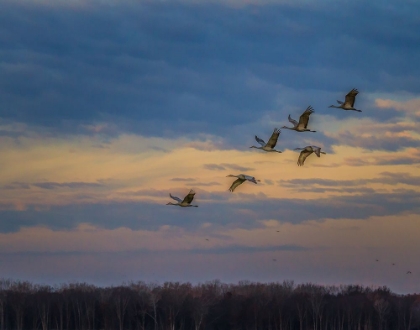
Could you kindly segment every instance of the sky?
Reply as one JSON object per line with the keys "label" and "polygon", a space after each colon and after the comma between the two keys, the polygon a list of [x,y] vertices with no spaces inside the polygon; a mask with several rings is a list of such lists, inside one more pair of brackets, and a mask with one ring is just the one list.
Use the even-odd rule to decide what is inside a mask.
{"label": "sky", "polygon": [[[418,126],[420,119],[420,5],[417,1],[247,0],[107,1],[3,0],[0,7],[0,277],[52,284],[84,281],[98,285],[117,285],[130,280],[200,282],[217,279],[231,284],[243,280],[266,282],[292,280],[296,283],[386,285],[396,293],[420,293],[420,132]],[[315,109],[308,126],[317,133],[287,131],[289,113],[295,120],[310,105]],[[283,153],[269,153],[248,147],[256,145],[255,134],[267,141],[275,127],[282,130],[276,147]],[[355,105],[359,112],[328,108],[353,88],[359,89]],[[182,198],[192,189],[196,192],[193,209],[167,205],[170,193]],[[304,166],[297,166],[298,150],[308,145],[320,146],[326,155],[307,157]],[[228,189],[234,179],[225,176],[242,174],[255,176],[259,184],[245,182],[232,193]]]}

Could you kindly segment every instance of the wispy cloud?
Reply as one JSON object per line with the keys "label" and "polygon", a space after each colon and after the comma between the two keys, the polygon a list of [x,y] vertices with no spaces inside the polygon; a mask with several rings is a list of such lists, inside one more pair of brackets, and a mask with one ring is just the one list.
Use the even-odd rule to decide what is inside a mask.
{"label": "wispy cloud", "polygon": [[65,182],[61,183],[55,182],[37,182],[39,183],[35,183],[31,184],[32,186],[44,189],[48,189],[67,188],[75,189],[84,188],[92,188],[101,187],[104,185],[103,184],[91,182]]}
{"label": "wispy cloud", "polygon": [[235,164],[225,163],[221,163],[219,164],[204,164],[203,167],[208,170],[212,170],[223,171],[228,169],[240,171],[247,171],[254,170],[254,168],[250,167],[246,167]]}

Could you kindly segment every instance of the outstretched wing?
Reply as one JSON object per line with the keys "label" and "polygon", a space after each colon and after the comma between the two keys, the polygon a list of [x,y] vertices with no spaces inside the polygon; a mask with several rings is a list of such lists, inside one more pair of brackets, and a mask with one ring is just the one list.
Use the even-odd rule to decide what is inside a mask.
{"label": "outstretched wing", "polygon": [[299,123],[295,120],[291,118],[290,113],[288,117],[289,122],[291,122],[294,126],[295,128],[298,124]]}
{"label": "outstretched wing", "polygon": [[190,190],[189,194],[186,196],[185,197],[182,202],[182,203],[186,203],[189,204],[193,201],[195,193],[193,190]]}
{"label": "outstretched wing", "polygon": [[266,145],[265,141],[261,139],[257,136],[255,134],[255,139],[261,146],[265,146]]}
{"label": "outstretched wing", "polygon": [[357,89],[354,88],[346,95],[345,99],[345,103],[351,105],[349,106],[354,107],[355,99],[356,95],[359,93]]}
{"label": "outstretched wing", "polygon": [[229,189],[229,191],[233,192],[237,186],[238,186],[244,182],[245,180],[239,178],[235,180],[232,184]]}
{"label": "outstretched wing", "polygon": [[276,146],[278,138],[280,134],[280,130],[277,128],[275,128],[267,144],[268,147],[273,148]]}
{"label": "outstretched wing", "polygon": [[178,197],[174,196],[169,193],[169,196],[176,201],[178,201],[180,203],[183,201]]}
{"label": "outstretched wing", "polygon": [[306,128],[307,128],[309,119],[309,117],[314,111],[312,107],[310,106],[308,106],[304,113],[300,116],[299,122],[299,126]]}
{"label": "outstretched wing", "polygon": [[298,163],[297,161],[298,166],[303,166],[306,159],[311,153],[312,155],[312,151],[309,151],[305,149],[306,150],[301,151],[300,155],[298,159]]}

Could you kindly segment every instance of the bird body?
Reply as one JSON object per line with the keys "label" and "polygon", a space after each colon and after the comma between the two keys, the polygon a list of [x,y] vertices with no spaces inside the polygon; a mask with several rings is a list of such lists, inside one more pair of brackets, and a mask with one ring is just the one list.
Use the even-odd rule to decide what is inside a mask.
{"label": "bird body", "polygon": [[344,110],[351,110],[359,112],[363,112],[361,110],[357,109],[354,108],[355,99],[357,94],[359,93],[357,89],[353,88],[345,97],[345,101],[344,102],[337,100],[337,103],[340,104],[339,106],[331,105],[330,108],[340,108]]}
{"label": "bird body", "polygon": [[229,175],[226,177],[237,177],[237,181],[236,179],[232,184],[229,189],[229,191],[233,192],[237,186],[241,185],[243,182],[248,181],[252,182],[256,184],[258,180],[255,179],[255,177],[250,176],[242,174],[238,174],[240,175]]}
{"label": "bird body", "polygon": [[281,151],[275,150],[274,147],[276,146],[278,138],[281,132],[279,129],[275,128],[268,142],[266,144],[265,141],[261,139],[257,136],[255,136],[255,140],[262,146],[260,147],[252,146],[249,148],[254,148],[263,150],[267,152],[274,152],[281,153]]}
{"label": "bird body", "polygon": [[300,117],[298,122],[295,120],[291,118],[290,114],[289,113],[288,119],[294,126],[293,128],[284,126],[282,128],[288,129],[290,130],[294,130],[298,132],[317,132],[311,130],[307,128],[309,120],[310,115],[314,112],[313,108],[309,105],[307,108]]}
{"label": "bird body", "polygon": [[298,166],[303,166],[305,161],[307,157],[313,153],[315,153],[319,158],[320,156],[320,154],[327,154],[324,152],[322,152],[320,147],[314,146],[307,146],[304,148],[296,148],[293,150],[302,150],[298,159],[298,163],[297,161]]}
{"label": "bird body", "polygon": [[191,189],[187,196],[186,195],[182,201],[180,198],[179,198],[170,194],[169,195],[170,197],[176,201],[178,202],[176,203],[172,203],[170,202],[165,205],[173,205],[183,207],[198,207],[198,205],[191,205],[192,200],[193,201],[195,194],[195,192]]}

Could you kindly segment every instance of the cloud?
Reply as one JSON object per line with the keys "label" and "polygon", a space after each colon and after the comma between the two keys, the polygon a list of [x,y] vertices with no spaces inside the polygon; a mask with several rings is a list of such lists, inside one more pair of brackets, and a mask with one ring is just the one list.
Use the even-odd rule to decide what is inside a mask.
{"label": "cloud", "polygon": [[197,180],[193,178],[192,178],[172,178],[171,181],[182,182],[192,182]]}
{"label": "cloud", "polygon": [[28,183],[18,182],[13,182],[11,183],[4,186],[3,185],[3,189],[13,190],[16,189],[30,189],[30,185]]}
{"label": "cloud", "polygon": [[62,183],[54,182],[40,182],[31,184],[33,186],[44,189],[68,188],[74,189],[103,187],[103,184],[98,183],[82,182],[66,182]]}
{"label": "cloud", "polygon": [[[261,228],[260,220],[271,219],[277,220],[283,223],[300,223],[312,220],[319,221],[327,218],[334,219],[348,218],[353,219],[366,219],[372,216],[380,216],[398,214],[405,212],[420,212],[418,201],[420,197],[420,191],[399,188],[386,192],[373,191],[370,187],[363,188],[347,187],[343,189],[329,186],[319,186],[319,192],[338,191],[356,193],[351,195],[335,195],[314,199],[271,198],[263,194],[233,194],[225,192],[221,194],[211,194],[198,191],[194,201],[200,207],[191,209],[184,209],[177,207],[171,207],[164,205],[169,199],[167,194],[153,192],[160,195],[161,199],[158,203],[150,201],[124,202],[114,202],[58,206],[53,206],[38,209],[34,207],[29,207],[24,210],[0,210],[0,231],[5,232],[15,231],[24,226],[40,225],[55,229],[64,228],[73,228],[83,223],[87,223],[104,228],[114,228],[125,227],[133,229],[156,230],[165,225],[179,227],[189,231],[197,230],[203,223],[210,223],[216,227],[223,228]],[[311,192],[318,187],[310,187]]]}
{"label": "cloud", "polygon": [[240,166],[236,164],[224,163],[220,163],[222,164],[204,164],[203,167],[208,170],[215,170],[220,171],[230,169],[237,171],[250,171],[255,169],[251,167],[246,167]]}
{"label": "cloud", "polygon": [[409,148],[400,153],[385,154],[375,155],[370,155],[366,157],[362,158],[358,157],[348,157],[344,158],[344,164],[350,166],[368,166],[377,165],[381,166],[398,165],[410,165],[420,163],[420,151],[415,148]]}
{"label": "cloud", "polygon": [[306,247],[292,244],[290,245],[264,246],[260,246],[256,247],[254,246],[238,245],[234,245],[222,247],[217,247],[205,249],[196,249],[192,251],[193,253],[204,254],[219,254],[242,253],[253,253],[264,252],[287,251],[302,252],[310,250]]}
{"label": "cloud", "polygon": [[414,115],[415,116],[420,117],[420,98],[414,98],[416,99],[412,99],[405,101],[398,101],[387,99],[376,99],[375,101],[375,105],[380,108],[391,108],[395,109],[399,111],[402,111],[410,115]]}
{"label": "cloud", "polygon": [[379,177],[373,178],[367,178],[351,180],[338,180],[314,178],[283,180],[278,180],[277,184],[282,187],[290,188],[302,192],[314,192],[321,193],[330,192],[351,193],[366,194],[370,193],[372,194],[376,193],[375,189],[366,186],[374,184],[390,185],[393,186],[400,184],[412,186],[416,186],[420,185],[420,176],[414,176],[408,173],[381,172]]}
{"label": "cloud", "polygon": [[[122,132],[151,136],[166,137],[207,134],[223,137],[219,143],[202,141],[190,147],[214,150],[228,144],[238,145],[251,133],[236,129],[252,125],[257,132],[266,128],[271,132],[274,126],[270,120],[286,123],[287,114],[312,103],[318,113],[331,113],[326,107],[349,87],[339,79],[345,75],[361,92],[357,102],[370,114],[369,94],[402,91],[418,94],[420,72],[415,65],[420,51],[418,35],[414,33],[417,23],[415,14],[418,4],[409,3],[409,10],[390,4],[391,10],[381,4],[346,3],[336,7],[327,2],[321,5],[305,1],[295,7],[290,1],[266,1],[261,5],[227,6],[225,2],[211,1],[196,3],[188,1],[169,2],[125,1],[112,4],[102,1],[73,10],[47,1],[36,4],[7,1],[0,4],[4,41],[0,47],[3,62],[0,68],[0,117],[49,130],[60,136],[64,134],[95,134],[113,136]],[[364,53],[363,58],[340,52],[325,53],[325,49],[343,49],[342,44],[350,45],[353,53]],[[404,24],[392,27],[375,24],[376,20],[383,22],[404,20]],[[357,16],[358,26],[340,24]],[[341,117],[342,113],[334,112],[333,117]],[[17,48],[15,40],[21,40]]]}

